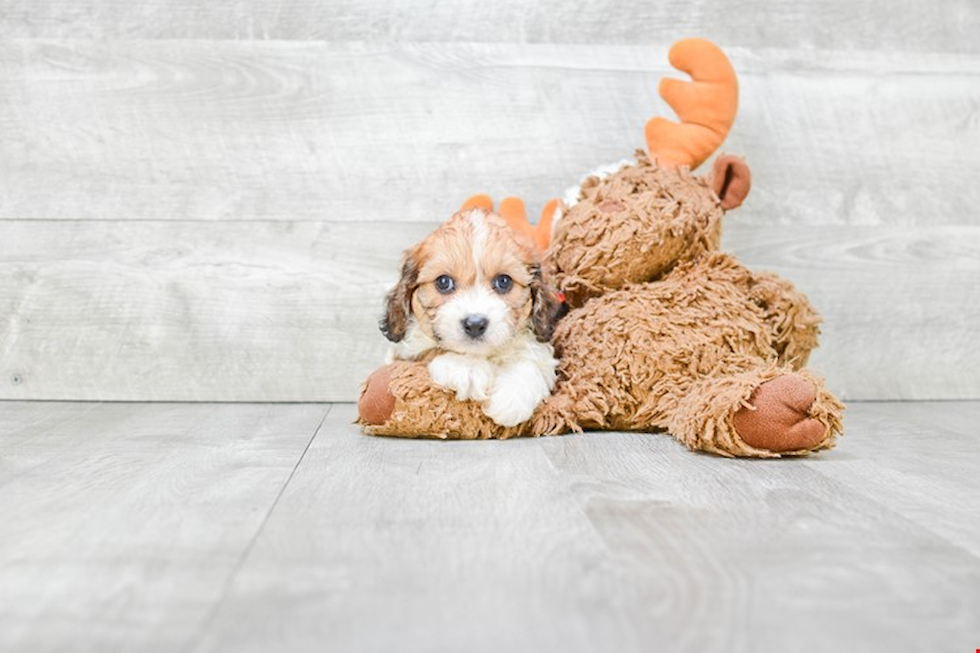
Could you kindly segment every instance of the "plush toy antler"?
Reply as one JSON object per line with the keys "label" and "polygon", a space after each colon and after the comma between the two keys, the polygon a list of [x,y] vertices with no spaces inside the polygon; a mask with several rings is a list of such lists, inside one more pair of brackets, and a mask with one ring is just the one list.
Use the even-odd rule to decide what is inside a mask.
{"label": "plush toy antler", "polygon": [[674,110],[680,120],[679,124],[656,116],[647,123],[645,131],[649,152],[661,166],[687,165],[693,170],[705,160],[721,145],[733,124],[738,104],[738,86],[735,71],[725,54],[714,43],[701,39],[686,39],[673,44],[668,56],[671,65],[691,76],[690,82],[667,78],[660,81],[659,94]]}
{"label": "plush toy antler", "polygon": [[[542,211],[540,219],[536,226],[532,226],[528,220],[525,205],[521,199],[514,197],[508,197],[501,201],[498,212],[512,228],[530,238],[540,252],[544,252],[550,243],[551,229],[554,214],[558,205],[558,199],[553,199],[546,204]],[[460,210],[466,210],[476,208],[482,208],[488,211],[493,211],[493,201],[488,195],[478,194],[467,199],[462,205]]]}

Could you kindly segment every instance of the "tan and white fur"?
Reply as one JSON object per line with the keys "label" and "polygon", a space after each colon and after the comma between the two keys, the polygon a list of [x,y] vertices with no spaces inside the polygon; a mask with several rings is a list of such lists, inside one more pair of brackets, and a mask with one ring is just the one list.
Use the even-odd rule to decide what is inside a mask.
{"label": "tan and white fur", "polygon": [[527,420],[554,387],[557,366],[550,340],[557,308],[556,294],[543,281],[538,254],[532,242],[509,227],[501,217],[478,208],[458,213],[405,254],[400,280],[388,295],[380,330],[395,344],[391,357],[403,360],[428,359],[428,371],[433,383],[454,392],[458,399],[481,402],[483,412],[501,426],[514,426]]}

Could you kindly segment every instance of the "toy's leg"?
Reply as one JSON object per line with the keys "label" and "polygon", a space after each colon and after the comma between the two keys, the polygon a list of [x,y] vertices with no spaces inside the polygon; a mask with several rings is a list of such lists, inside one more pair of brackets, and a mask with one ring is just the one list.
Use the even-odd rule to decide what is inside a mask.
{"label": "toy's leg", "polygon": [[394,366],[386,365],[372,372],[361,388],[358,403],[358,423],[367,426],[379,426],[388,421],[394,410],[396,400],[390,389],[391,378]]}
{"label": "toy's leg", "polygon": [[817,346],[820,318],[804,295],[796,291],[791,283],[772,273],[756,273],[753,278],[750,294],[766,313],[766,318],[772,325],[775,336],[773,347],[779,357],[779,364],[788,365],[798,370],[806,365],[811,350]]}
{"label": "toy's leg", "polygon": [[672,434],[691,449],[707,451],[726,456],[775,457],[781,455],[803,455],[818,450],[832,448],[841,429],[841,413],[843,406],[825,387],[822,380],[804,371],[794,372],[790,369],[772,366],[726,376],[710,377],[697,381],[669,415],[667,427]]}
{"label": "toy's leg", "polygon": [[422,362],[399,361],[380,368],[370,375],[362,388],[358,406],[359,415],[358,422],[368,434],[418,438],[467,439],[505,438],[521,434],[522,426],[507,428],[499,426],[484,414],[478,401],[458,401],[454,394],[435,385],[429,377],[426,364]]}
{"label": "toy's leg", "polygon": [[530,435],[557,435],[588,430],[598,430],[628,428],[623,421],[626,417],[620,407],[630,405],[631,399],[624,390],[614,382],[609,382],[601,375],[578,374],[575,378],[560,379],[551,396],[545,399],[535,412],[528,429]]}
{"label": "toy's leg", "polygon": [[568,393],[565,388],[559,383],[552,395],[544,400],[532,417],[530,424],[529,434],[537,436],[544,435],[558,435],[573,432],[583,432],[582,417],[576,414],[574,398]]}

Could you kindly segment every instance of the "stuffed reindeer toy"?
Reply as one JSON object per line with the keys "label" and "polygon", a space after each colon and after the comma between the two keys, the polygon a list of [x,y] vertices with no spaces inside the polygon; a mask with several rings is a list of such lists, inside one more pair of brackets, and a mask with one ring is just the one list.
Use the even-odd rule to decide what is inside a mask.
{"label": "stuffed reindeer toy", "polygon": [[[556,286],[568,312],[557,324],[550,342],[558,362],[553,388],[520,423],[502,424],[487,414],[485,400],[463,397],[432,380],[427,359],[398,360],[375,371],[362,388],[358,421],[370,435],[470,439],[549,435],[592,430],[667,432],[691,449],[727,456],[770,457],[804,454],[833,447],[842,429],[842,405],[805,366],[817,341],[819,317],[803,295],[774,273],[751,271],[719,248],[723,217],[747,199],[751,174],[745,160],[728,154],[717,157],[706,177],[691,174],[724,140],[734,121],[738,99],[736,74],[724,53],[710,42],[691,38],[673,45],[669,62],[692,77],[692,82],[664,79],[659,92],[680,118],[680,124],[654,117],[646,126],[647,152],[637,151],[635,160],[612,171],[587,176],[569,201],[550,203],[536,229],[527,223],[520,200],[506,199],[498,211],[516,235],[542,251],[543,279]],[[479,195],[464,204],[463,213],[481,210],[493,216],[490,199]]]}

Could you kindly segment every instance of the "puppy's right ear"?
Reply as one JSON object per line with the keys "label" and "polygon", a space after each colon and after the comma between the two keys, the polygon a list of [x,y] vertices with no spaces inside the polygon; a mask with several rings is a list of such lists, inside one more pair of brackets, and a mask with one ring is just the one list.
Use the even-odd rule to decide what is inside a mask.
{"label": "puppy's right ear", "polygon": [[379,323],[380,330],[391,342],[399,342],[405,337],[409,319],[411,315],[411,299],[417,285],[418,267],[412,251],[406,253],[402,266],[401,277],[398,282],[391,290],[386,297],[385,314]]}

